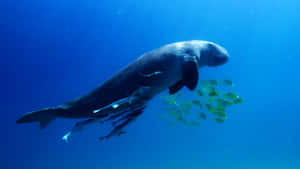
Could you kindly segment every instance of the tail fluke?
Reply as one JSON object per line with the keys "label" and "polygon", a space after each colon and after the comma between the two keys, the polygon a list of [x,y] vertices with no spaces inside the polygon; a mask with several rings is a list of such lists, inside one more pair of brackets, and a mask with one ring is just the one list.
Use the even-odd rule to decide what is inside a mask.
{"label": "tail fluke", "polygon": [[43,109],[36,111],[27,113],[17,120],[16,123],[27,123],[36,122],[40,122],[40,129],[44,129],[50,122],[56,118],[56,115],[59,110],[55,108],[45,108],[47,109]]}

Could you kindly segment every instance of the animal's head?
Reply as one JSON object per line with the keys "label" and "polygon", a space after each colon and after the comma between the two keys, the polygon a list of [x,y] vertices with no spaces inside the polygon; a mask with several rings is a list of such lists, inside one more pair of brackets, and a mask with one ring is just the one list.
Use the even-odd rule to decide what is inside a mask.
{"label": "animal's head", "polygon": [[212,67],[222,65],[226,63],[228,61],[230,57],[226,49],[214,43],[205,41],[199,41],[200,49],[200,57],[198,61],[199,62],[199,66],[207,66]]}

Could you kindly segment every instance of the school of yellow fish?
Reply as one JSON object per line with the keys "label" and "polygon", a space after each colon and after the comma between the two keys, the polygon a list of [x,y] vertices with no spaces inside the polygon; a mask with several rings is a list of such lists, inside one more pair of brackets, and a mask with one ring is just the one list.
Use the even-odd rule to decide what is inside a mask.
{"label": "school of yellow fish", "polygon": [[190,97],[184,96],[181,92],[171,95],[161,95],[164,103],[164,113],[157,116],[160,118],[166,120],[173,126],[179,123],[188,126],[192,126],[199,127],[202,120],[212,119],[214,121],[218,123],[223,123],[228,118],[228,114],[227,109],[231,106],[242,103],[244,101],[240,96],[230,90],[235,86],[232,81],[228,79],[216,80],[205,80],[201,81],[196,89],[195,88],[194,96]]}

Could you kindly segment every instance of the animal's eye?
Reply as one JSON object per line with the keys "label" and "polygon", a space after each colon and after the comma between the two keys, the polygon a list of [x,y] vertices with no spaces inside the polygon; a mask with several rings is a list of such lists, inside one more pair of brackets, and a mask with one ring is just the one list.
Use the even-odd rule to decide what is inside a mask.
{"label": "animal's eye", "polygon": [[208,43],[208,48],[210,49],[214,49],[215,47],[215,45]]}

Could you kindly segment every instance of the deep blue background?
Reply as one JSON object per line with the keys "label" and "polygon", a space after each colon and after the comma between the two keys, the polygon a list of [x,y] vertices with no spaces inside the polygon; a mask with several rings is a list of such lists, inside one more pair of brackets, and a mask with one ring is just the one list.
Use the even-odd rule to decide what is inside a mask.
{"label": "deep blue background", "polygon": [[[229,168],[248,169],[253,168],[300,169],[300,119],[299,90],[300,78],[299,60],[300,52],[300,4],[299,0],[255,0],[251,1],[223,0],[114,0],[53,0],[49,1],[33,0],[1,0],[0,5],[0,93],[1,119],[0,160],[1,168],[8,169],[127,169],[199,169]],[[232,108],[230,118],[222,125],[207,120],[200,128],[183,127],[169,128],[164,122],[154,118],[154,114],[162,111],[159,105],[159,98],[154,99],[143,115],[133,124],[128,127],[128,134],[99,144],[97,138],[107,130],[96,124],[70,138],[70,143],[66,144],[59,139],[73,126],[77,120],[57,119],[44,130],[40,131],[38,124],[16,125],[15,120],[26,112],[59,104],[86,93],[99,85],[117,71],[143,53],[168,43],[193,39],[209,40],[218,43],[227,48],[232,57],[229,63],[219,68],[207,68],[200,70],[200,78],[230,78],[237,84],[235,91],[245,99],[244,103]]]}

